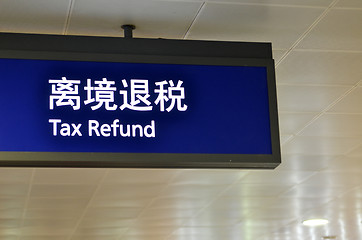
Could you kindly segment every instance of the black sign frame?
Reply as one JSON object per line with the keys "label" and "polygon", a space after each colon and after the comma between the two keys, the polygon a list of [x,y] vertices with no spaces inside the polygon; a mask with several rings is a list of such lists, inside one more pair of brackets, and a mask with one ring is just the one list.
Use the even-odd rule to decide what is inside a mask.
{"label": "black sign frame", "polygon": [[79,153],[57,152],[0,152],[0,166],[13,167],[94,167],[101,168],[105,167],[140,168],[276,168],[281,162],[275,77],[274,62],[270,43],[225,42],[213,41],[147,39],[139,39],[100,37],[71,36],[4,33],[0,33],[0,58],[27,59],[86,61],[152,63],[162,63],[205,65],[250,66],[266,66],[268,87],[272,154],[179,154],[157,153]]}

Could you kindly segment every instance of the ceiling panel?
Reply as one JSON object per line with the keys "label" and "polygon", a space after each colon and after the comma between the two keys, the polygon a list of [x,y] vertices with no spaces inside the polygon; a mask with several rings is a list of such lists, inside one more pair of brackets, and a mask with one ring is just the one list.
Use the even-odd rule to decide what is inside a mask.
{"label": "ceiling panel", "polygon": [[355,173],[353,172],[358,172],[362,170],[361,165],[361,158],[359,157],[352,157],[344,156],[340,156],[330,160],[328,166],[328,170],[333,171],[341,171],[341,170],[345,171],[349,173],[350,172]]}
{"label": "ceiling panel", "polygon": [[54,209],[28,209],[25,213],[25,218],[30,219],[46,219],[55,220],[59,219],[64,220],[71,220],[76,219],[80,217],[83,211],[83,209],[82,208],[74,209],[66,209],[68,210],[60,209],[56,209],[52,208]]}
{"label": "ceiling panel", "polygon": [[177,170],[155,169],[112,169],[108,171],[108,173],[102,183],[107,185],[118,184],[134,184],[147,182],[150,184],[160,184],[165,183],[171,180],[179,171]]}
{"label": "ceiling panel", "polygon": [[347,95],[328,110],[328,112],[341,113],[362,113],[361,103],[362,101],[362,87],[359,87],[355,88]]}
{"label": "ceiling panel", "polygon": [[[349,208],[351,206],[360,210],[362,209],[362,184],[361,182],[360,186],[354,188],[349,191],[348,191],[338,199],[335,200],[340,203],[342,203],[338,206],[342,207],[343,205],[345,208]],[[346,200],[347,198],[347,201],[343,201]]]}
{"label": "ceiling panel", "polygon": [[173,218],[177,219],[188,218],[192,217],[198,210],[200,208],[194,207],[186,207],[186,206],[181,208],[171,207],[164,207],[154,208],[150,207],[141,212],[139,216],[140,218],[144,218],[150,220],[151,222],[153,218],[158,220],[163,219]]}
{"label": "ceiling panel", "polygon": [[284,135],[291,135],[296,134],[305,126],[315,118],[318,114],[316,113],[310,113],[306,112],[300,113],[284,112],[280,112],[279,115],[279,125],[280,133]]}
{"label": "ceiling panel", "polygon": [[7,184],[3,183],[5,184],[0,184],[0,198],[19,197],[26,197],[28,194],[30,187],[30,185],[28,184]]}
{"label": "ceiling panel", "polygon": [[359,0],[339,0],[337,4],[336,3],[336,7],[349,8],[362,8],[362,2]]}
{"label": "ceiling panel", "polygon": [[[234,224],[238,223],[243,219],[250,215],[252,212],[253,214],[254,209],[244,208],[240,206],[231,208],[231,206],[223,206],[212,204],[211,205],[201,211],[197,213],[193,219],[194,226],[206,225],[205,222],[206,220],[206,224],[210,219],[213,219],[217,218],[218,220],[216,221],[212,220],[212,224],[208,223],[207,225],[222,225]],[[199,223],[196,223],[195,221],[199,220]],[[191,224],[189,223],[191,222],[187,223],[185,224]]]}
{"label": "ceiling panel", "polygon": [[[309,212],[305,212],[302,216],[305,220],[306,219],[316,218],[316,216],[322,216],[325,218],[330,219],[329,225],[311,228],[314,236],[318,237],[329,236],[338,236],[344,239],[354,239],[355,234],[356,232],[354,228],[358,228],[359,223],[358,219],[359,215],[349,218],[349,220],[347,216],[351,216],[351,212],[345,210],[335,211],[335,209],[330,209],[321,211],[317,209],[313,209],[315,210]],[[344,230],[345,226],[345,221],[348,221],[348,223],[351,227],[351,232],[350,230],[347,234]]]}
{"label": "ceiling panel", "polygon": [[83,217],[81,221],[79,223],[79,227],[82,228],[100,228],[117,227],[121,228],[122,227],[126,227],[132,225],[135,221],[134,219],[120,218],[117,217],[115,218],[109,216],[103,217],[105,216],[97,216],[96,218],[92,217],[93,218],[87,218]]}
{"label": "ceiling panel", "polygon": [[97,195],[94,197],[121,199],[145,198],[154,197],[158,196],[160,192],[163,188],[163,186],[144,183],[142,184],[128,184],[120,185],[122,184],[116,185],[101,185],[99,189],[97,191]]}
{"label": "ceiling panel", "polygon": [[280,140],[281,148],[282,148],[284,144],[290,141],[293,137],[293,135],[280,135]]}
{"label": "ceiling panel", "polygon": [[297,173],[289,171],[282,172],[282,171],[277,170],[271,171],[255,170],[251,170],[249,174],[241,180],[241,183],[246,184],[264,184],[262,183],[274,184],[280,186],[285,186],[297,184],[301,182],[305,179],[307,178],[315,172],[308,172],[298,171]]}
{"label": "ceiling panel", "polygon": [[352,114],[334,114],[328,113],[321,116],[305,128],[300,133],[301,136],[325,136],[338,137],[336,136],[345,137],[353,137],[362,136],[362,125],[359,123],[362,123],[362,115]]}
{"label": "ceiling panel", "polygon": [[[282,197],[303,198],[322,198],[331,200],[332,199],[337,196],[339,196],[345,193],[349,190],[351,190],[351,188],[349,188],[341,186],[335,187],[319,185],[320,186],[307,185],[301,184],[287,191],[280,195]],[[314,217],[309,216],[306,220]],[[316,217],[318,216],[313,216]]]}
{"label": "ceiling panel", "polygon": [[332,9],[321,21],[301,42],[297,47],[301,49],[316,49],[335,50],[358,51],[362,51],[362,29],[360,24],[362,21],[362,9]]}
{"label": "ceiling panel", "polygon": [[362,144],[359,145],[354,148],[350,150],[352,151],[350,151],[345,154],[349,157],[354,157],[358,158],[362,157]]}
{"label": "ceiling panel", "polygon": [[[232,186],[223,193],[222,197],[230,197],[234,196],[242,199],[246,198],[246,201],[252,201],[252,199],[256,197],[258,198],[262,197],[266,198],[275,197],[279,195],[281,193],[291,188],[289,187],[292,187],[288,184],[282,186],[269,184],[266,182],[267,183],[259,184],[240,184]],[[267,200],[264,204],[268,204]]]}
{"label": "ceiling panel", "polygon": [[[25,199],[21,197],[1,197],[0,200],[0,210],[3,209],[9,209],[24,208],[25,206]],[[1,215],[0,217],[1,219]]]}
{"label": "ceiling panel", "polygon": [[305,153],[311,155],[341,155],[346,153],[350,151],[356,147],[361,143],[361,139],[357,137],[312,137],[298,136],[293,139],[287,143],[283,146],[283,154],[301,154]]}
{"label": "ceiling panel", "polygon": [[18,219],[14,219],[8,218],[10,219],[1,219],[0,224],[0,228],[4,229],[5,228],[18,228],[20,225],[20,220]]}
{"label": "ceiling panel", "polygon": [[234,195],[229,194],[230,192],[225,195],[221,196],[212,202],[208,207],[213,207],[221,209],[225,208],[234,209],[241,209],[246,212],[249,209],[256,209],[260,207],[260,206],[269,207],[274,206],[279,202],[279,198],[277,197],[244,197],[241,199],[236,195],[232,196]]}
{"label": "ceiling panel", "polygon": [[120,207],[90,207],[86,209],[84,217],[89,219],[91,218],[102,217],[106,217],[122,219],[131,219],[135,218],[141,213],[142,209],[143,208],[136,208],[124,207],[126,208]]}
{"label": "ceiling panel", "polygon": [[61,198],[50,197],[48,198],[29,198],[27,202],[27,208],[32,209],[53,209],[55,205],[56,207],[57,205],[57,209],[65,209],[63,210],[72,209],[76,210],[85,206],[89,201],[89,199],[84,197],[82,198],[77,198],[73,197],[67,198],[59,197]]}
{"label": "ceiling panel", "polygon": [[71,185],[59,185],[61,184],[55,185],[42,185],[34,184],[31,189],[30,196],[35,198],[38,197],[73,197],[75,196],[80,197],[84,197],[88,198],[93,195],[94,191],[95,191],[96,187],[91,185],[79,185],[75,184]]}
{"label": "ceiling panel", "polygon": [[[310,155],[306,154],[302,155],[293,154],[291,155],[286,154],[282,155],[282,160],[283,160],[281,164],[278,168],[279,171],[285,170],[296,171],[294,170],[303,171],[319,171],[330,167],[334,159],[338,159],[339,158],[334,156],[318,155]],[[340,162],[340,159],[335,161]]]}
{"label": "ceiling panel", "polygon": [[102,178],[105,174],[106,170],[102,169],[36,169],[33,179],[33,183],[36,184],[83,184],[87,185],[99,183]]}
{"label": "ceiling panel", "polygon": [[[42,236],[36,235],[38,236],[25,236],[20,238],[20,240],[45,240],[49,239],[49,236]],[[67,236],[52,236],[52,239],[57,240],[65,240],[63,239]],[[7,237],[6,239],[8,239]]]}
{"label": "ceiling panel", "polygon": [[322,0],[318,1],[308,0],[208,0],[206,1],[213,2],[234,3],[256,4],[265,5],[279,5],[300,6],[312,6],[316,7],[320,6],[325,7],[329,6],[332,2],[334,0]]}
{"label": "ceiling panel", "polygon": [[269,208],[261,207],[257,209],[254,209],[250,215],[248,217],[252,218],[256,218],[273,219],[273,220],[278,219],[282,219],[280,220],[286,219],[290,219],[291,221],[299,217],[305,210],[306,209],[301,209],[295,208],[297,209],[277,208]]}
{"label": "ceiling panel", "polygon": [[277,85],[278,99],[278,105],[279,111],[284,112],[320,112],[327,108],[328,106],[339,98],[350,89],[350,87],[338,86],[319,86],[297,85]]}
{"label": "ceiling panel", "polygon": [[163,235],[167,235],[171,234],[174,230],[174,228],[170,227],[158,227],[154,226],[148,227],[150,228],[135,225],[131,228],[127,230],[126,235],[140,236],[144,236],[146,237],[151,229],[151,228],[154,229],[153,234],[157,235],[158,234]]}
{"label": "ceiling panel", "polygon": [[166,239],[167,235],[161,235],[153,234],[151,235],[144,236],[136,235],[123,235],[121,238],[117,239],[117,240],[121,239],[119,240],[151,240]]}
{"label": "ceiling panel", "polygon": [[325,171],[317,173],[312,176],[307,180],[303,182],[303,185],[320,186],[331,187],[335,186],[339,186],[349,188],[356,187],[362,184],[362,170],[361,170],[357,172],[347,172],[349,173],[342,171]]}
{"label": "ceiling panel", "polygon": [[281,50],[273,49],[273,58],[276,64],[281,60],[286,53],[286,50]]}
{"label": "ceiling panel", "polygon": [[3,219],[16,219],[22,217],[23,213],[23,209],[19,208],[10,208],[8,209],[0,209],[0,214]]}
{"label": "ceiling panel", "polygon": [[330,85],[349,85],[351,86],[357,84],[362,78],[362,53],[340,52],[310,51],[293,51],[278,65],[277,72],[277,79],[278,83],[299,84],[312,84],[319,85],[317,84]]}
{"label": "ceiling panel", "polygon": [[24,226],[22,229],[22,234],[25,236],[37,236],[39,232],[42,232],[42,236],[48,236],[48,238],[52,236],[66,236],[70,234],[72,230],[72,227],[64,228],[60,225],[49,225],[41,224],[43,225],[28,227],[29,226]]}
{"label": "ceiling panel", "polygon": [[[114,227],[108,227],[104,228],[78,228],[74,234],[74,239],[79,239],[77,238],[83,239],[87,239],[90,237],[96,237],[101,239],[108,238],[115,238],[119,236],[124,233],[127,229],[126,228]],[[79,238],[82,237],[84,238]]]}
{"label": "ceiling panel", "polygon": [[233,4],[206,3],[196,21],[193,25],[188,36],[189,39],[249,41],[272,42],[275,49],[289,49],[292,45],[299,37],[315,20],[323,11],[323,9],[317,8],[283,7]]}
{"label": "ceiling panel", "polygon": [[[208,215],[206,214],[195,217],[194,217],[183,222],[183,227],[186,228],[192,229],[196,232],[186,234],[185,235],[189,235],[198,234],[197,231],[202,228],[211,227],[215,227],[213,228],[220,227],[227,227],[235,225],[239,223],[241,221],[237,218],[233,217],[227,217],[227,215],[226,211],[218,211],[224,213],[222,214],[224,215],[219,218],[217,215],[217,211],[215,209],[213,212]],[[184,234],[179,234],[179,233],[176,235],[184,235]],[[179,227],[178,230],[180,229]]]}
{"label": "ceiling panel", "polygon": [[13,184],[20,183],[25,183],[25,184],[30,182],[33,174],[33,170],[32,169],[20,168],[1,168],[0,171],[0,182],[3,183],[15,183]]}
{"label": "ceiling panel", "polygon": [[241,222],[240,227],[244,228],[247,232],[249,228],[250,230],[253,235],[259,231],[262,231],[263,229],[267,229],[267,233],[270,233],[266,235],[268,235],[272,233],[273,229],[278,229],[282,226],[287,225],[294,221],[295,220],[287,219],[270,219],[267,222],[265,218],[254,218],[245,219],[245,220]]}
{"label": "ceiling panel", "polygon": [[130,207],[132,208],[137,207],[142,208],[140,207],[145,207],[150,204],[153,200],[153,196],[143,196],[140,198],[134,198],[134,196],[114,195],[110,195],[104,196],[98,192],[98,194],[93,197],[89,204],[90,206],[95,207]]}
{"label": "ceiling panel", "polygon": [[203,184],[208,185],[215,184],[219,185],[224,184],[231,184],[240,179],[244,177],[248,172],[246,171],[233,170],[226,172],[222,170],[208,170],[206,169],[201,172],[197,170],[186,170],[179,173],[176,177],[172,179],[171,184],[184,185],[188,184],[203,185]]}
{"label": "ceiling panel", "polygon": [[152,203],[150,203],[149,207],[152,208],[168,208],[181,209],[183,208],[190,209],[194,208],[197,209],[201,208],[209,203],[210,201],[209,199],[199,198],[193,196],[190,196],[186,197],[161,197],[154,199],[153,199]]}
{"label": "ceiling panel", "polygon": [[[95,236],[89,235],[81,236],[83,235],[76,235],[72,237],[71,236],[71,240],[98,240],[100,237],[96,235]],[[114,236],[101,236],[102,240],[119,240],[118,235]],[[86,229],[85,230],[86,232]]]}
{"label": "ceiling panel", "polygon": [[33,0],[29,1],[25,0],[19,0],[15,1],[9,0],[0,0],[0,32],[13,32],[34,33],[63,34],[69,10],[70,0],[49,0],[51,1]]}
{"label": "ceiling panel", "polygon": [[186,227],[180,228],[172,234],[174,235],[184,237],[184,239],[213,239],[211,240],[218,239],[230,239],[234,236],[242,236],[243,232],[243,229],[239,227],[226,227],[222,226],[214,227],[216,226],[212,226],[208,227],[201,227],[196,229],[194,228]]}
{"label": "ceiling panel", "polygon": [[191,197],[204,199],[205,198],[210,199],[210,200],[217,196],[224,191],[230,185],[217,185],[213,184],[209,185],[184,184],[183,184],[177,184],[173,185],[170,185],[165,188],[159,196],[164,197],[168,196],[170,197],[174,197],[183,198],[193,196]]}
{"label": "ceiling panel", "polygon": [[333,197],[329,198],[320,198],[298,197],[288,197],[290,196],[283,197],[279,196],[278,198],[277,196],[275,203],[269,206],[265,206],[271,209],[280,209],[284,210],[288,209],[291,211],[295,211],[299,214],[298,217],[300,216],[302,212],[300,211],[305,211],[310,209],[321,208],[328,203],[333,199]]}
{"label": "ceiling panel", "polygon": [[172,227],[176,228],[180,226],[184,225],[185,222],[189,220],[189,218],[179,218],[168,216],[170,217],[164,218],[150,218],[152,219],[144,218],[140,218],[135,221],[135,225],[140,227],[141,226],[146,226],[150,228],[155,227]]}
{"label": "ceiling panel", "polygon": [[276,231],[272,233],[257,239],[258,240],[278,239],[299,240],[303,240],[307,239],[312,240],[320,240],[322,236],[318,233],[316,233],[316,229],[319,229],[314,227],[313,228],[309,228],[301,225],[300,219],[295,221],[285,226],[280,228]]}
{"label": "ceiling panel", "polygon": [[[319,240],[326,235],[337,235],[337,240],[359,239],[362,234],[362,173],[362,131],[361,127],[362,79],[362,4],[360,0],[164,0],[107,0],[103,1],[87,0],[22,0],[16,1],[0,0],[0,31],[7,32],[70,34],[81,35],[124,36],[120,26],[127,23],[136,25],[135,36],[140,37],[238,41],[271,41],[277,66],[276,72],[278,92],[280,128],[282,143],[282,164],[275,170],[137,169],[110,169],[0,168],[0,239],[5,240],[216,240]],[[331,222],[327,226],[315,228],[304,227],[301,222],[308,217],[327,217]]]}
{"label": "ceiling panel", "polygon": [[157,1],[139,0],[135,1],[121,0],[106,0],[100,1],[78,0],[74,0],[74,4],[68,27],[66,33],[72,35],[86,35],[109,36],[123,36],[123,31],[120,25],[127,24],[132,24],[137,26],[137,31],[133,32],[135,37],[160,38],[183,38],[201,5],[201,2]]}

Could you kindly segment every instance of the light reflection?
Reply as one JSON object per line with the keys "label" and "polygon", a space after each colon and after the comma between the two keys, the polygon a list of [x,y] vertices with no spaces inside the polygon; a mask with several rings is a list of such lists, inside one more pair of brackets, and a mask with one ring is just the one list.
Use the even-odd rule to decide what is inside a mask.
{"label": "light reflection", "polygon": [[303,221],[303,225],[308,226],[312,226],[310,227],[316,226],[320,226],[328,224],[330,222],[326,219],[311,219]]}

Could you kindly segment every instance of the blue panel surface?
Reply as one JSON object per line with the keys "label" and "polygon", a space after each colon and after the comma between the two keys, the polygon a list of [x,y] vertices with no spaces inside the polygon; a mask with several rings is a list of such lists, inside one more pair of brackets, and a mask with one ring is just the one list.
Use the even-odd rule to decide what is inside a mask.
{"label": "blue panel surface", "polygon": [[0,151],[59,152],[104,152],[127,153],[196,153],[219,154],[272,154],[267,79],[267,68],[262,66],[219,66],[168,64],[102,62],[39,60],[0,59]]}

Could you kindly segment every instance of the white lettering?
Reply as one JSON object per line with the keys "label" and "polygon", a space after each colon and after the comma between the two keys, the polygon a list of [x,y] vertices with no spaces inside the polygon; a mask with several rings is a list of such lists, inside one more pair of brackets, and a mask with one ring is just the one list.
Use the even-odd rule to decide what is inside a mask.
{"label": "white lettering", "polygon": [[100,128],[102,136],[107,137],[111,136],[110,135],[111,128],[110,125],[106,124],[102,124],[101,129]]}
{"label": "white lettering", "polygon": [[80,133],[80,128],[82,124],[73,124],[72,122],[71,126],[73,127],[73,131],[71,135],[71,136],[75,136],[77,134],[78,136],[82,136],[81,131]]}
{"label": "white lettering", "polygon": [[[146,125],[144,129],[144,135],[148,138],[155,137],[155,122],[156,121],[152,120],[150,125]],[[150,133],[147,131],[150,130]]]}
{"label": "white lettering", "polygon": [[49,119],[49,123],[50,123],[54,124],[52,125],[53,131],[53,136],[57,136],[57,123],[59,123],[62,121],[59,119]]}
{"label": "white lettering", "polygon": [[97,136],[100,136],[100,134],[97,128],[99,127],[99,125],[98,121],[94,120],[89,120],[88,123],[88,132],[89,136],[92,136],[92,131],[94,131]]}
{"label": "white lettering", "polygon": [[140,137],[144,137],[143,136],[142,126],[140,125],[132,125],[132,137],[136,137],[136,129],[139,129],[139,133]]}
{"label": "white lettering", "polygon": [[[62,123],[60,126],[60,130],[59,132],[61,136],[73,136],[77,135],[78,136],[82,136],[80,129],[82,125],[83,124],[76,124],[72,123],[70,124],[66,123]],[[49,123],[52,123],[53,132],[53,136],[57,136],[58,132],[58,123],[59,123],[63,122],[59,119],[49,119]],[[72,134],[71,131],[71,126],[73,129]]]}
{"label": "white lettering", "polygon": [[[138,137],[155,138],[156,134],[155,121],[151,120],[150,124],[143,126],[139,124],[122,124],[119,119],[114,119],[112,123],[110,124],[105,123],[101,124],[96,120],[88,120],[88,135],[91,136],[106,137],[110,137],[111,135],[115,137],[119,136],[124,137]],[[66,123],[59,119],[49,119],[49,123],[51,124],[52,128],[52,132],[53,136],[57,136],[59,134],[64,137],[73,136],[82,136],[81,128],[83,124],[70,123]]]}
{"label": "white lettering", "polygon": [[[130,125],[130,124],[125,125],[121,123],[119,119],[115,119],[111,124],[106,124],[108,123],[101,124],[96,120],[88,120],[88,136],[97,136],[108,137],[113,136],[117,138],[118,134],[122,137],[142,137],[144,136],[148,138],[154,138],[156,134],[155,127],[155,121],[151,120],[150,124],[143,126],[139,124]],[[74,131],[73,134],[77,134]],[[78,130],[78,135],[80,133]],[[119,131],[116,130],[119,129]]]}
{"label": "white lettering", "polygon": [[117,136],[117,127],[120,127],[116,124],[119,123],[119,119],[115,119],[111,125],[113,131],[113,135],[114,137]]}
{"label": "white lettering", "polygon": [[123,137],[130,137],[130,125],[126,125],[127,129],[127,131],[125,134],[123,130],[124,126],[124,125],[121,124],[120,127],[120,135]]}
{"label": "white lettering", "polygon": [[49,79],[49,83],[53,84],[52,85],[52,95],[50,95],[49,102],[49,107],[52,111],[54,108],[54,102],[57,107],[64,106],[70,106],[75,110],[79,110],[80,108],[80,97],[78,94],[78,85],[82,82],[79,80],[70,80],[65,77],[62,77],[62,79]]}
{"label": "white lettering", "polygon": [[66,123],[62,123],[61,126],[60,134],[63,136],[70,136],[70,125]]}

